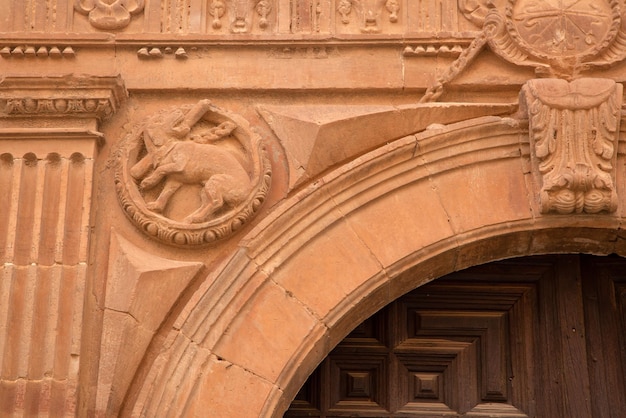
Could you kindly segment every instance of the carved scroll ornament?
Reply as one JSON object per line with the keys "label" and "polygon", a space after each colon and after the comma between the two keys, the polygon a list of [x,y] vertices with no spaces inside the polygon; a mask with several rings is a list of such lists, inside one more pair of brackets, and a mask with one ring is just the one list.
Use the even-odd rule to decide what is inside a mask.
{"label": "carved scroll ornament", "polygon": [[506,3],[506,0],[458,0],[458,6],[459,10],[464,16],[467,19],[479,27],[484,26],[485,19],[490,10],[495,8],[502,9],[504,4]]}
{"label": "carved scroll ornament", "polygon": [[613,212],[617,209],[617,197],[615,189],[615,169],[622,97],[622,85],[607,79],[582,78],[571,82],[557,79],[537,79],[529,81],[522,90],[522,105],[526,105],[529,117],[532,165],[540,185],[540,201],[542,213],[555,212],[559,214]]}
{"label": "carved scroll ornament", "polygon": [[116,30],[124,28],[131,22],[131,16],[142,12],[144,8],[144,0],[75,0],[74,7],[77,11],[83,14],[88,15],[89,21],[94,28],[105,30]]}
{"label": "carved scroll ornament", "polygon": [[175,245],[203,245],[229,236],[256,213],[266,198],[271,182],[271,167],[260,137],[243,118],[214,106],[207,100],[201,100],[198,104],[164,110],[140,123],[122,140],[113,156],[116,188],[120,202],[127,216],[144,232],[160,241]]}

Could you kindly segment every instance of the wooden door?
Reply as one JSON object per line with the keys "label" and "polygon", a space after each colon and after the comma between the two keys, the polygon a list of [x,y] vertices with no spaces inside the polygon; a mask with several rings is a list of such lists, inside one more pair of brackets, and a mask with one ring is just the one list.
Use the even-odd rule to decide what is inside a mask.
{"label": "wooden door", "polygon": [[618,257],[602,257],[563,255],[510,260],[476,267],[441,278],[400,298],[360,325],[335,348],[311,376],[293,402],[285,417],[455,417],[625,418],[626,412],[626,260]]}

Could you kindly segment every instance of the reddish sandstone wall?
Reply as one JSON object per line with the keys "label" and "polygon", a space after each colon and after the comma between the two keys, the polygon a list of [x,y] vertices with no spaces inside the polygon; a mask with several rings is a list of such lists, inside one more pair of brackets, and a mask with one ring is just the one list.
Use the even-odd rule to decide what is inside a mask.
{"label": "reddish sandstone wall", "polygon": [[[161,0],[86,1],[31,0],[0,3],[0,235],[3,270],[0,286],[0,416],[146,416],[280,417],[309,373],[347,333],[376,310],[414,288],[449,272],[492,260],[534,254],[572,252],[624,255],[624,145],[621,125],[626,35],[618,2],[578,2],[579,11],[591,7],[602,25],[591,25],[583,37],[573,29],[535,33],[515,24],[527,18],[525,2],[445,0]],[[535,7],[532,18],[543,24],[550,11]]]}

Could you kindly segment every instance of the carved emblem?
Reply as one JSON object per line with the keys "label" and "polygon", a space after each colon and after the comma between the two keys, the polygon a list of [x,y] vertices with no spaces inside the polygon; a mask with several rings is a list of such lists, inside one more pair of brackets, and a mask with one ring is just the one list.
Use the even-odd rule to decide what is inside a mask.
{"label": "carved emblem", "polygon": [[617,17],[619,20],[619,5],[617,1],[612,2],[593,0],[518,0],[509,2],[507,13],[510,17],[509,24],[509,30],[514,38],[519,42],[520,46],[534,56],[549,60],[559,57],[564,59],[575,57],[580,60],[595,55],[613,39],[617,32]]}
{"label": "carved emblem", "polygon": [[127,27],[131,20],[131,16],[142,12],[144,8],[144,0],[75,0],[74,6],[77,11],[83,14],[88,15],[89,21],[94,28],[105,30],[115,30]]}
{"label": "carved emblem", "polygon": [[615,212],[617,205],[617,197],[614,185],[616,157],[622,99],[622,85],[607,79],[582,78],[571,82],[557,79],[537,79],[529,81],[523,88],[521,104],[526,105],[529,116],[532,164],[541,186],[540,199],[542,213],[555,212],[562,214],[581,213]]}
{"label": "carved emblem", "polygon": [[362,33],[377,33],[381,31],[380,24],[381,15],[385,10],[388,15],[388,20],[392,23],[398,23],[398,13],[400,9],[400,4],[398,0],[339,0],[337,6],[337,11],[341,16],[341,22],[346,25],[350,23],[350,15],[354,8],[359,18],[359,28]]}
{"label": "carved emblem", "polygon": [[[214,30],[218,30],[222,28],[222,18],[227,14],[230,21],[230,29],[232,33],[246,33],[251,30],[253,19],[257,20],[258,29],[265,30],[270,26],[270,16],[273,10],[272,0],[210,0],[208,4],[208,13],[212,18],[211,25]],[[256,18],[252,17],[256,13]]]}
{"label": "carved emblem", "polygon": [[567,79],[574,79],[582,71],[593,65],[590,60],[597,57],[609,48],[614,49],[619,46],[614,43],[619,39],[624,39],[625,34],[620,31],[621,24],[620,5],[618,0],[508,0],[504,16],[494,8],[485,19],[485,26],[490,34],[489,44],[495,52],[504,58],[516,64],[533,66],[541,72]]}
{"label": "carved emblem", "polygon": [[[471,44],[427,90],[420,102],[436,101],[443,92],[443,87],[458,76],[488,44],[493,52],[515,65],[532,67],[538,75],[573,80],[580,77],[583,72],[594,67],[604,67],[626,59],[626,25],[620,11],[621,0],[457,0],[459,8],[466,17],[477,24],[482,23],[484,27]],[[506,1],[506,6],[499,6],[502,1]]]}
{"label": "carved emblem", "polygon": [[242,117],[220,109],[205,99],[194,105],[169,109],[158,113],[139,125],[121,141],[113,157],[116,187],[119,199],[128,217],[146,233],[166,243],[178,245],[198,245],[207,244],[229,235],[250,219],[259,209],[269,190],[271,179],[271,167],[259,135],[253,131]]}
{"label": "carved emblem", "polygon": [[212,23],[212,27],[217,30],[222,27],[221,19],[225,12],[226,6],[223,1],[219,0],[210,0],[208,12],[213,18]]}

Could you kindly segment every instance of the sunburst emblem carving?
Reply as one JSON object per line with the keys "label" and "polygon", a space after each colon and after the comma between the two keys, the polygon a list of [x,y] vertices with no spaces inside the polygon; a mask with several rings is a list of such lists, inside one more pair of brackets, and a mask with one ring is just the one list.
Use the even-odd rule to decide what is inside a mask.
{"label": "sunburst emblem carving", "polygon": [[617,31],[616,25],[619,19],[619,5],[616,1],[580,0],[510,0],[507,8],[508,26],[511,36],[517,40],[522,48],[532,55],[545,59],[581,59],[593,56],[613,40]]}

